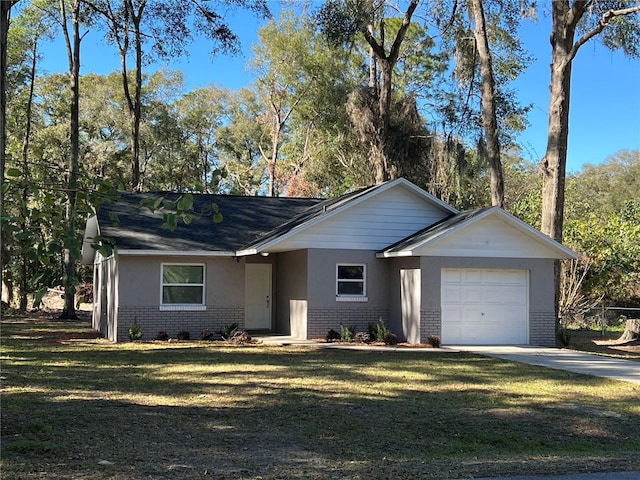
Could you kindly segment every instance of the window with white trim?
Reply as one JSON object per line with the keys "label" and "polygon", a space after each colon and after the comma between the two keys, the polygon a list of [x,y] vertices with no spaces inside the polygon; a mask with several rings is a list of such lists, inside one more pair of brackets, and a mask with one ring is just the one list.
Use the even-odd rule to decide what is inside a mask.
{"label": "window with white trim", "polygon": [[336,264],[336,299],[341,300],[362,301],[366,300],[366,264]]}
{"label": "window with white trim", "polygon": [[161,306],[204,306],[205,300],[204,296],[205,278],[205,264],[162,264],[161,281]]}

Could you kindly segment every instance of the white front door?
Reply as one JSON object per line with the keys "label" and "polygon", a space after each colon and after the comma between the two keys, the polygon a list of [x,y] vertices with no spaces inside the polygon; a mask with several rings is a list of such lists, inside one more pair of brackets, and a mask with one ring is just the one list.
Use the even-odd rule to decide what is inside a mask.
{"label": "white front door", "polygon": [[442,269],[441,278],[442,344],[528,344],[528,274],[527,270],[498,269],[454,268],[456,269]]}
{"label": "white front door", "polygon": [[246,264],[245,273],[245,329],[250,330],[267,330],[271,329],[272,294],[272,266],[269,264]]}

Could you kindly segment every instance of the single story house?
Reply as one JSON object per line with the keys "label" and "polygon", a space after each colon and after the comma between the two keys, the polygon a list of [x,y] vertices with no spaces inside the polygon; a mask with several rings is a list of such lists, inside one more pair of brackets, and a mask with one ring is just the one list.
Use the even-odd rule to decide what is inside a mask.
{"label": "single story house", "polygon": [[[143,339],[152,339],[161,330],[172,336],[186,330],[196,339],[204,330],[217,331],[234,322],[249,331],[288,335],[298,339],[324,338],[329,330],[345,324],[364,332],[381,318],[402,341],[425,343],[430,335],[440,336],[442,344],[555,344],[554,285],[554,260],[576,258],[576,254],[500,208],[490,207],[462,213],[403,178],[330,199],[280,198],[219,195],[193,195],[196,211],[215,202],[224,220],[215,224],[210,217],[194,218],[190,225],[180,223],[173,231],[162,226],[161,213],[139,207],[141,200],[151,194],[123,194],[123,200],[102,208],[87,222],[82,261],[94,264],[94,297],[93,326],[114,342],[128,339],[128,329],[135,321],[142,329]],[[96,234],[114,239],[118,251],[106,258],[90,246]],[[179,194],[164,194],[173,201]]]}

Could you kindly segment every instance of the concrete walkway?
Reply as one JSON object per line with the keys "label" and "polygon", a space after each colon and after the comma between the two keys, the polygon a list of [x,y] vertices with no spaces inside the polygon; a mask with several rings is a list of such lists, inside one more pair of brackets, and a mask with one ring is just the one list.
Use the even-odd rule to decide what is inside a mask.
{"label": "concrete walkway", "polygon": [[465,351],[508,360],[551,368],[635,383],[640,385],[640,362],[631,361],[566,349],[523,346],[450,346],[454,350]]}

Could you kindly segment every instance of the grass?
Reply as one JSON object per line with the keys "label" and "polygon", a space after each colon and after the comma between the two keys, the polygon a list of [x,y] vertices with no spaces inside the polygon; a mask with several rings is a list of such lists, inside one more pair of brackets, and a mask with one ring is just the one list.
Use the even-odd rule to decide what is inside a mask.
{"label": "grass", "polygon": [[5,318],[2,327],[2,479],[128,479],[132,478],[185,479],[323,479],[452,478],[513,474],[541,475],[583,471],[640,470],[640,386],[467,354],[433,351],[385,352],[254,346],[235,347],[214,343],[189,342],[112,344],[94,337],[84,324],[23,317]]}

